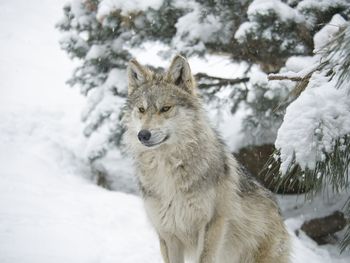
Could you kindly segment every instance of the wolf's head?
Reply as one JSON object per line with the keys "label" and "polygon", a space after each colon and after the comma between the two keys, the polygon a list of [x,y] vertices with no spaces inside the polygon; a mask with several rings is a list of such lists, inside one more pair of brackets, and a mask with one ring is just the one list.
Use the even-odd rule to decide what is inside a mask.
{"label": "wolf's head", "polygon": [[195,85],[189,64],[184,57],[177,55],[173,60],[168,70],[162,74],[158,74],[141,65],[134,59],[129,62],[128,73],[128,95],[126,119],[127,136],[127,140],[132,142],[138,147],[142,147],[146,150],[155,148],[161,145],[175,144],[184,139],[189,132],[193,133],[193,128],[196,121],[196,115],[201,109],[199,101],[195,91]]}

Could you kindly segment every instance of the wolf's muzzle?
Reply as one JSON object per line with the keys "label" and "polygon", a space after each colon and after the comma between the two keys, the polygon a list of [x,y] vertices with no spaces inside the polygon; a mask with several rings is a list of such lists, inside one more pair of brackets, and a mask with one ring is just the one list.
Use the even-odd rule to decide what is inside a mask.
{"label": "wolf's muzzle", "polygon": [[141,142],[145,142],[149,141],[149,140],[151,137],[151,132],[148,130],[141,130],[138,134],[138,138]]}
{"label": "wolf's muzzle", "polygon": [[161,144],[166,141],[169,137],[169,135],[162,132],[156,131],[152,131],[152,134],[150,130],[142,129],[137,135],[137,136],[139,140],[144,146],[151,147]]}

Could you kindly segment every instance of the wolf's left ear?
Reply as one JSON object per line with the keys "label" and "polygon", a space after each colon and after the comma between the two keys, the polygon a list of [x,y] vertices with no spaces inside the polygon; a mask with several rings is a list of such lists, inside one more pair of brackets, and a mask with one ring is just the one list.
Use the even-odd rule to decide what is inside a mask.
{"label": "wolf's left ear", "polygon": [[152,72],[147,68],[142,66],[137,60],[133,59],[129,61],[128,70],[127,68],[128,80],[128,94],[131,94],[135,89],[139,87],[152,77]]}
{"label": "wolf's left ear", "polygon": [[167,72],[166,76],[168,81],[182,88],[188,92],[192,94],[194,93],[194,87],[195,85],[194,81],[189,64],[186,59],[182,56],[181,55],[177,55],[173,60]]}

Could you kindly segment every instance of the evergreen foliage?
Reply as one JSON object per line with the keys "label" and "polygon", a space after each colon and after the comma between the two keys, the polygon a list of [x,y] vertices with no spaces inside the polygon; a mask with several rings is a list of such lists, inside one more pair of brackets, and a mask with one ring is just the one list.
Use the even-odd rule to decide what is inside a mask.
{"label": "evergreen foliage", "polygon": [[[122,132],[121,127],[118,122],[121,118],[121,106],[126,94],[125,67],[131,57],[130,48],[140,45],[146,41],[159,41],[169,46],[170,51],[162,54],[169,57],[171,53],[180,52],[187,55],[203,55],[209,53],[229,53],[235,61],[242,60],[252,64],[257,62],[266,73],[278,71],[290,56],[301,55],[311,55],[313,48],[312,36],[320,27],[319,23],[328,22],[334,13],[340,13],[346,16],[347,4],[345,0],[320,3],[308,0],[300,1],[288,1],[270,0],[266,1],[254,0],[207,1],[157,0],[137,5],[138,1],[132,6],[117,0],[73,0],[64,7],[64,17],[56,26],[64,33],[60,45],[72,58],[81,61],[68,82],[72,86],[78,85],[81,91],[87,98],[87,105],[82,117],[86,125],[84,134],[92,139],[88,156],[92,160],[102,157],[110,147],[118,146]],[[244,131],[247,136],[246,144],[260,144],[274,141],[285,108],[279,105],[283,94],[293,87],[286,82],[283,92],[262,82],[257,83],[249,82],[231,85],[232,113],[241,106],[251,110],[244,122]],[[216,93],[222,87],[219,82],[216,89],[204,93],[210,101],[214,99]],[[261,110],[269,111],[262,116]],[[214,83],[212,79],[208,76],[208,81]],[[248,78],[254,73],[247,73]],[[278,104],[278,110],[274,110]]]}
{"label": "evergreen foliage", "polygon": [[[285,188],[298,184],[300,193],[307,189],[307,194],[312,196],[320,191],[331,191],[337,193],[349,191],[350,187],[349,181],[350,171],[350,78],[350,23],[338,17],[334,16],[329,26],[338,26],[332,31],[336,31],[331,40],[320,46],[315,55],[317,64],[312,71],[300,80],[303,84],[303,89],[291,104],[291,108],[300,99],[304,99],[306,94],[312,94],[311,100],[324,102],[323,95],[328,96],[327,100],[331,101],[330,107],[318,107],[314,108],[317,117],[313,122],[306,118],[303,124],[307,127],[302,129],[303,136],[309,137],[310,144],[303,148],[295,148],[287,154],[281,153],[288,147],[278,135],[276,144],[278,149],[268,164],[271,168],[277,160],[281,165],[280,176],[274,178],[277,188]],[[288,112],[280,129],[281,133],[285,132],[283,125],[287,125],[289,129],[301,129],[296,125],[289,125],[292,119],[288,118]],[[345,238],[340,246],[344,249],[350,245],[350,227],[348,226]],[[350,217],[350,197],[345,205],[345,213]],[[304,149],[312,147],[310,152],[303,156],[302,160],[298,157]],[[267,169],[269,177],[277,171]],[[297,117],[303,119],[303,113]],[[324,32],[331,32],[330,28]],[[303,107],[305,103],[297,105]],[[334,99],[333,94],[339,99]],[[319,39],[324,39],[321,35]]]}

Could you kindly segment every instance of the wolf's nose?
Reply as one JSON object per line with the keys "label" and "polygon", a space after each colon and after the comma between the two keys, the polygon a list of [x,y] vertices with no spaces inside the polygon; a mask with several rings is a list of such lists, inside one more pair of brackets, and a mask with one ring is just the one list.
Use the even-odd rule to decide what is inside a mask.
{"label": "wolf's nose", "polygon": [[138,139],[142,142],[144,142],[149,140],[151,136],[151,132],[148,130],[141,130],[138,134]]}

